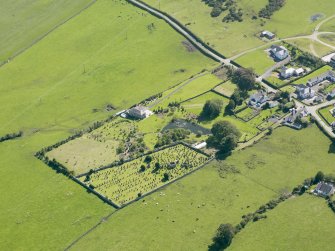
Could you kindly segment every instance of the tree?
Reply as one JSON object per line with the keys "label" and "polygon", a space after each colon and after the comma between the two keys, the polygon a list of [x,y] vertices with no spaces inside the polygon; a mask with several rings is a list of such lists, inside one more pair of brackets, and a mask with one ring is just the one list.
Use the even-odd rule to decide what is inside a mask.
{"label": "tree", "polygon": [[249,68],[240,68],[235,71],[234,72],[232,76],[232,81],[238,85],[241,90],[250,90],[254,88],[255,88],[255,76],[256,76],[253,70]]}
{"label": "tree", "polygon": [[233,239],[235,234],[235,230],[233,226],[230,224],[221,224],[218,229],[216,235],[213,239],[214,245],[219,249],[224,249],[231,245],[232,239]]}
{"label": "tree", "polygon": [[213,119],[218,116],[221,112],[223,106],[223,102],[222,101],[218,99],[213,99],[215,100],[207,100],[204,106],[202,111],[201,116],[209,119]]}
{"label": "tree", "polygon": [[143,165],[141,165],[140,170],[140,172],[144,172],[146,169],[147,168]]}
{"label": "tree", "polygon": [[226,108],[229,112],[233,112],[236,106],[236,104],[234,100],[232,99],[230,99],[229,103]]}
{"label": "tree", "polygon": [[147,155],[144,160],[144,162],[149,163],[152,161],[152,156],[148,155]]}
{"label": "tree", "polygon": [[319,171],[316,175],[314,179],[314,184],[316,184],[320,182],[321,181],[323,181],[325,176],[323,172]]}
{"label": "tree", "polygon": [[227,121],[220,121],[216,123],[212,127],[211,131],[213,135],[211,136],[207,139],[207,143],[208,145],[216,148],[224,153],[226,153],[232,151],[237,145],[238,141],[241,136],[241,134],[237,128],[234,125]]}
{"label": "tree", "polygon": [[169,173],[164,173],[163,175],[163,179],[164,181],[168,181],[170,178],[170,177]]}

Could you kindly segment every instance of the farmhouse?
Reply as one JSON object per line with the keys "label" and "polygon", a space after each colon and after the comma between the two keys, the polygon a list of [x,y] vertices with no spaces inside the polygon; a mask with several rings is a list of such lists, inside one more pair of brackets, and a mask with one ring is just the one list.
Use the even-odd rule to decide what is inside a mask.
{"label": "farmhouse", "polygon": [[315,91],[310,87],[308,87],[302,84],[296,86],[296,93],[299,99],[304,100],[302,99],[306,99],[313,98],[315,95]]}
{"label": "farmhouse", "polygon": [[266,31],[262,31],[260,35],[262,37],[266,37],[266,38],[271,40],[271,39],[275,38],[275,34],[272,33],[272,32],[265,30]]}
{"label": "farmhouse", "polygon": [[127,112],[129,116],[138,119],[143,119],[149,117],[153,113],[146,107],[139,105],[140,106],[136,106],[128,110]]}
{"label": "farmhouse", "polygon": [[260,108],[265,105],[268,100],[269,102],[269,97],[268,97],[266,92],[262,91],[260,91],[256,93],[252,95],[251,95],[248,103],[249,105],[255,108]]}
{"label": "farmhouse", "polygon": [[331,71],[328,71],[318,76],[308,80],[307,85],[307,86],[311,87],[316,85],[324,81],[335,82],[335,72]]}
{"label": "farmhouse", "polygon": [[317,195],[324,197],[328,196],[333,195],[335,190],[334,191],[334,186],[332,184],[323,182],[319,182],[317,185],[317,186],[313,192]]}
{"label": "farmhouse", "polygon": [[273,45],[270,47],[270,51],[272,55],[275,59],[280,60],[280,61],[288,57],[289,56],[289,52],[288,51],[284,46]]}

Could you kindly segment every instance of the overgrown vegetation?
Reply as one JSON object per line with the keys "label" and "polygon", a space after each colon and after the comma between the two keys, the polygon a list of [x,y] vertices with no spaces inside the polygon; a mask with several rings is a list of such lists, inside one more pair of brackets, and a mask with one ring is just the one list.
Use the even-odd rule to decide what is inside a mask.
{"label": "overgrown vegetation", "polygon": [[225,12],[226,11],[228,12],[221,21],[225,22],[236,22],[234,21],[242,22],[243,20],[243,11],[240,7],[239,9],[235,0],[202,0],[204,3],[213,8],[211,12],[211,16],[213,17],[217,17],[221,15],[221,13]]}
{"label": "overgrown vegetation", "polygon": [[210,120],[215,118],[221,113],[223,105],[223,101],[218,99],[215,99],[211,100],[207,100],[203,108],[201,115],[202,118],[208,119]]}
{"label": "overgrown vegetation", "polygon": [[170,129],[163,132],[159,138],[155,146],[156,148],[159,147],[166,145],[168,145],[174,142],[176,142],[185,139],[189,134],[190,136],[190,131],[182,128],[178,128],[174,129]]}

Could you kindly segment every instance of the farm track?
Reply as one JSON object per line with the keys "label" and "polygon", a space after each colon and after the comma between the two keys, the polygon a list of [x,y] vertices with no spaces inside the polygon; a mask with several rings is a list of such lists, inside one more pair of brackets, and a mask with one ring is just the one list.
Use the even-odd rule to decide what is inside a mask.
{"label": "farm track", "polygon": [[0,63],[0,67],[1,67],[7,64],[20,55],[29,49],[42,40],[57,29],[71,20],[82,13],[84,11],[91,7],[91,6],[97,2],[97,0],[92,0],[92,2],[91,2],[83,8],[74,14],[58,24],[52,28],[44,34],[37,38],[29,45],[21,49],[16,52],[5,61]]}

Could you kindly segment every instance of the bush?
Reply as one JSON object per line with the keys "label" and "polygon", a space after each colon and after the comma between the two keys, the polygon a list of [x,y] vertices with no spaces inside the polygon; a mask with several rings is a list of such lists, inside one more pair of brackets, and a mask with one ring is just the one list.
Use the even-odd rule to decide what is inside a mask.
{"label": "bush", "polygon": [[221,250],[226,248],[231,245],[232,240],[234,237],[236,229],[230,224],[222,224],[218,229],[216,235],[213,239],[213,246],[214,246],[219,250]]}

